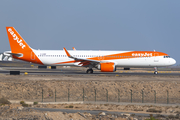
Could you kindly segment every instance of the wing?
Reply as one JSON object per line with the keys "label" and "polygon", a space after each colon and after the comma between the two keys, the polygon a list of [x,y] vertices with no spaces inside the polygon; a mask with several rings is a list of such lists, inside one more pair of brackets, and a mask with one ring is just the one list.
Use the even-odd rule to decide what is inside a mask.
{"label": "wing", "polygon": [[81,58],[78,58],[70,55],[68,51],[67,52],[66,48],[64,48],[65,51],[67,56],[70,58],[74,59],[77,63],[78,61],[78,64],[76,65],[86,67],[90,65],[93,65],[94,66],[100,63],[100,61],[93,60]]}
{"label": "wing", "polygon": [[73,47],[72,47],[75,52],[77,50]]}

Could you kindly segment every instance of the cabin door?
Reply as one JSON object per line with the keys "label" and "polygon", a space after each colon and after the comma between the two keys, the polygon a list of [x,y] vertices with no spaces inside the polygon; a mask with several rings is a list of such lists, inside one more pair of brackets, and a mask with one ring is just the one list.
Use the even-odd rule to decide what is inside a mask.
{"label": "cabin door", "polygon": [[159,54],[158,53],[154,53],[154,62],[159,62]]}
{"label": "cabin door", "polygon": [[31,60],[35,60],[35,56],[34,52],[31,52]]}

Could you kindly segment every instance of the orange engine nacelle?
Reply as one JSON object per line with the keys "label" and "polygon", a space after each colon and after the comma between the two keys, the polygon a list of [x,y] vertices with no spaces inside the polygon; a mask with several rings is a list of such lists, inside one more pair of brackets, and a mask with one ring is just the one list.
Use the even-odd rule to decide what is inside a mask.
{"label": "orange engine nacelle", "polygon": [[102,71],[100,72],[112,72],[116,71],[115,63],[111,62],[107,62],[109,63],[101,63],[98,65],[98,69]]}

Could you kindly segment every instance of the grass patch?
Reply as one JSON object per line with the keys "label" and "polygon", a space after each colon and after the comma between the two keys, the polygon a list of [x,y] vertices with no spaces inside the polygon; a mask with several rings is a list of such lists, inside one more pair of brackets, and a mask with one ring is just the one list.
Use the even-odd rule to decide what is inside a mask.
{"label": "grass patch", "polygon": [[148,120],[157,120],[159,119],[155,119],[155,118],[151,116],[150,119],[145,119]]}
{"label": "grass patch", "polygon": [[11,104],[6,98],[1,98],[0,101],[0,105]]}
{"label": "grass patch", "polygon": [[162,110],[158,110],[153,108],[149,109],[148,108],[147,112],[151,112],[158,113],[162,113]]}
{"label": "grass patch", "polygon": [[25,104],[25,102],[24,101],[20,101],[20,104]]}
{"label": "grass patch", "polygon": [[25,103],[21,105],[24,107],[28,107],[29,105]]}
{"label": "grass patch", "polygon": [[109,106],[109,104],[104,104],[104,106]]}
{"label": "grass patch", "polygon": [[75,106],[69,105],[69,108],[73,108]]}
{"label": "grass patch", "polygon": [[29,105],[24,102],[25,101],[20,101],[20,104],[24,107],[28,107]]}
{"label": "grass patch", "polygon": [[68,106],[64,107],[66,108],[73,108],[75,106],[70,105]]}
{"label": "grass patch", "polygon": [[143,111],[143,109],[134,109],[134,111]]}
{"label": "grass patch", "polygon": [[32,103],[35,105],[36,105],[39,103],[37,102]]}

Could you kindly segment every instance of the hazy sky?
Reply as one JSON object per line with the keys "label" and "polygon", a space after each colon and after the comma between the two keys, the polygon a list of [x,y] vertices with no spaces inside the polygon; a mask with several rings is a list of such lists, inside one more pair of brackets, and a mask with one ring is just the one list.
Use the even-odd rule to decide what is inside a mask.
{"label": "hazy sky", "polygon": [[13,0],[0,0],[0,52],[10,50],[9,43],[5,27],[8,26],[13,26],[33,49],[62,50],[64,46],[68,49],[74,48],[81,50],[136,50],[149,51],[154,50],[167,53],[177,61],[176,65],[180,65],[180,4],[180,0],[52,0]]}

